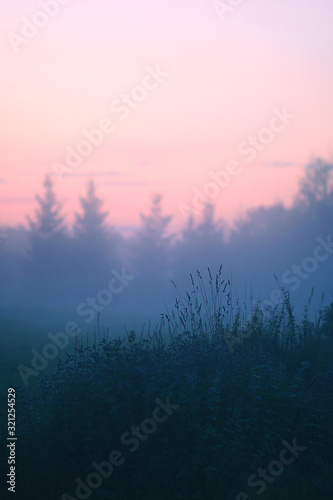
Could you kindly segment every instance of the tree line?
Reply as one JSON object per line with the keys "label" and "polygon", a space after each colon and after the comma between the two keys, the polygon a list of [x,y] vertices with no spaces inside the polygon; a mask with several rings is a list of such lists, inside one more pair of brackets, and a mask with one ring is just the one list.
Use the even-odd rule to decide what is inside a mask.
{"label": "tree line", "polygon": [[[171,215],[164,214],[161,194],[154,197],[148,214],[141,214],[141,224],[136,233],[129,237],[123,237],[117,227],[108,225],[106,221],[108,214],[103,208],[103,201],[98,197],[94,180],[88,183],[86,195],[80,199],[80,210],[76,212],[73,226],[70,232],[62,213],[62,206],[57,199],[51,177],[46,175],[43,187],[43,194],[36,196],[37,207],[33,216],[28,218],[28,228],[2,228],[2,233],[9,235],[0,247],[0,297],[4,306],[19,305],[30,307],[34,304],[49,307],[72,307],[77,300],[103,287],[112,270],[120,270],[124,267],[136,278],[118,303],[119,308],[127,308],[130,301],[139,309],[157,307],[156,297],[166,296],[166,287],[172,294],[171,279],[186,287],[189,273],[208,267],[217,270],[222,263],[227,273],[232,273],[236,284],[244,288],[245,284],[266,283],[273,274],[290,267],[290,263],[305,257],[311,250],[316,237],[328,235],[332,231],[333,209],[333,164],[317,158],[307,165],[292,207],[287,208],[281,204],[253,209],[239,219],[227,239],[226,226],[222,219],[216,219],[214,205],[207,202],[199,220],[190,215],[180,234],[170,234]],[[25,241],[20,250],[14,250],[9,240],[15,240],[15,236]],[[333,265],[329,262],[326,266],[326,279],[328,270]]]}

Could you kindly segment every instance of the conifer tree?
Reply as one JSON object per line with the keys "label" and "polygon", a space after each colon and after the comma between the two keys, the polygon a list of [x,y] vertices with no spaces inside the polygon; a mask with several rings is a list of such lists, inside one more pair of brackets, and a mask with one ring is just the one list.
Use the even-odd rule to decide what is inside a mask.
{"label": "conifer tree", "polygon": [[148,215],[141,214],[142,227],[134,239],[134,256],[139,272],[152,275],[156,277],[168,274],[170,262],[170,252],[173,235],[168,235],[168,226],[173,216],[167,215],[163,215],[161,202],[162,200],[162,195],[156,195],[153,199],[151,208]]}
{"label": "conifer tree", "polygon": [[46,175],[44,182],[44,197],[37,195],[36,199],[39,205],[35,212],[35,222],[28,215],[28,219],[30,227],[31,235],[39,238],[48,239],[63,234],[65,229],[64,226],[64,217],[59,214],[63,206],[57,201],[57,199],[53,189],[53,184],[50,176]]}
{"label": "conifer tree", "polygon": [[74,226],[74,232],[77,238],[88,240],[92,242],[95,240],[99,241],[105,239],[107,231],[105,224],[105,220],[109,212],[103,212],[101,209],[104,202],[96,196],[96,190],[94,181],[92,179],[88,185],[86,198],[82,197],[80,199],[82,214],[75,213],[76,220]]}
{"label": "conifer tree", "polygon": [[139,234],[139,238],[147,244],[155,246],[157,248],[161,248],[168,244],[171,240],[173,236],[167,236],[166,232],[169,224],[172,218],[173,217],[169,215],[165,216],[162,213],[162,205],[161,207],[162,195],[156,195],[153,199],[152,204],[149,215],[140,214],[142,223],[142,228]]}

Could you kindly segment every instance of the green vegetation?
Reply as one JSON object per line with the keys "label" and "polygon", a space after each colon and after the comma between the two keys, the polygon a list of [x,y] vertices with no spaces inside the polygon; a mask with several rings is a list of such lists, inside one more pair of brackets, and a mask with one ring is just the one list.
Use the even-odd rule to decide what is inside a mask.
{"label": "green vegetation", "polygon": [[[300,325],[296,321],[286,292],[282,303],[268,316],[255,304],[245,320],[240,309],[233,309],[230,302],[229,284],[222,281],[220,273],[214,281],[211,276],[207,291],[198,272],[192,292],[177,300],[175,311],[163,316],[159,327],[137,334],[131,330],[124,339],[110,339],[108,330],[97,332],[96,338],[89,343],[78,341],[73,351],[60,360],[55,374],[40,375],[40,387],[36,393],[17,385],[17,487],[25,499],[45,499],[75,498],[76,478],[86,479],[93,470],[92,462],[100,463],[108,460],[111,450],[119,450],[125,459],[100,486],[85,498],[119,500],[232,500],[244,498],[270,500],[331,500],[333,496],[333,436],[331,430],[333,411],[333,306],[323,311],[316,325],[308,319],[307,307]],[[283,472],[270,483],[262,494],[257,494],[259,487],[248,487],[248,477],[278,458],[284,441],[291,443],[296,439],[298,445],[306,448],[292,464],[285,466]],[[179,405],[165,421],[156,425],[156,430],[145,437],[134,451],[120,442],[123,434],[152,416],[157,399],[165,402],[168,396],[172,404]]]}

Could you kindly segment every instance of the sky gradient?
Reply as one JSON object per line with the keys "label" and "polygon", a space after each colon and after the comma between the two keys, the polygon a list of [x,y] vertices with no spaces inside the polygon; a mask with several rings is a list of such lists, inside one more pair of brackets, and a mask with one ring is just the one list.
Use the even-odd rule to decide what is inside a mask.
{"label": "sky gradient", "polygon": [[[165,211],[174,214],[174,228],[184,223],[179,207],[183,204],[191,207],[194,188],[202,190],[211,180],[209,172],[222,170],[231,161],[237,161],[242,169],[214,199],[218,215],[230,222],[250,207],[282,201],[289,205],[297,191],[298,181],[311,156],[331,157],[333,142],[333,65],[333,3],[329,0],[302,0],[271,2],[260,0],[245,0],[222,16],[212,1],[132,0],[65,1],[53,4],[53,17],[38,14],[46,8],[47,1],[17,0],[14,5],[7,0],[0,4],[0,59],[2,63],[0,178],[0,225],[26,224],[26,214],[32,214],[36,206],[34,196],[40,192],[45,174],[53,172],[55,162],[64,163],[68,148],[76,148],[85,137],[83,131],[95,130],[105,118],[113,122],[113,130],[67,175],[54,177],[55,188],[70,224],[90,178],[95,178],[98,195],[104,199],[111,224],[133,227],[139,224],[139,212],[147,212],[154,194],[162,193]],[[295,117],[249,161],[239,150],[239,145],[267,127],[276,109],[286,109]],[[142,85],[147,73],[159,67],[166,75],[153,90],[147,90],[145,96],[133,88]],[[123,116],[114,104],[132,92],[144,98]],[[26,19],[45,25],[29,32]]]}

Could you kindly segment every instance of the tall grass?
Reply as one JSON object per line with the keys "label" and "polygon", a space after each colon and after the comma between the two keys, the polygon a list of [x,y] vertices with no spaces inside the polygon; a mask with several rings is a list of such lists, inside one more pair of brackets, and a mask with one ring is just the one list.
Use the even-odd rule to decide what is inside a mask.
{"label": "tall grass", "polygon": [[[333,414],[333,305],[322,312],[321,319],[315,324],[309,320],[307,305],[301,322],[297,325],[288,294],[284,292],[282,303],[268,317],[254,301],[247,316],[238,303],[233,306],[230,282],[223,280],[221,268],[214,278],[208,271],[208,288],[199,272],[192,278],[192,290],[183,297],[179,292],[174,310],[162,315],[160,324],[138,334],[131,330],[124,339],[110,339],[108,330],[96,329],[93,342],[78,341],[73,352],[63,361],[59,360],[56,373],[43,378],[37,395],[30,396],[26,389],[17,386],[17,410],[19,441],[18,483],[25,499],[60,499],[64,491],[74,496],[76,476],[84,480],[91,470],[91,463],[105,461],[111,450],[122,449],[126,460],[90,498],[120,500],[171,500],[175,499],[208,500],[235,499],[240,492],[246,491],[250,498],[257,498],[255,491],[247,486],[247,477],[277,458],[283,440],[294,440],[307,450],[271,484],[261,496],[264,500],[283,499],[333,499],[333,474],[331,421]],[[120,436],[132,426],[151,416],[157,398],[164,400],[167,396],[180,407],[132,454],[121,447]]]}

